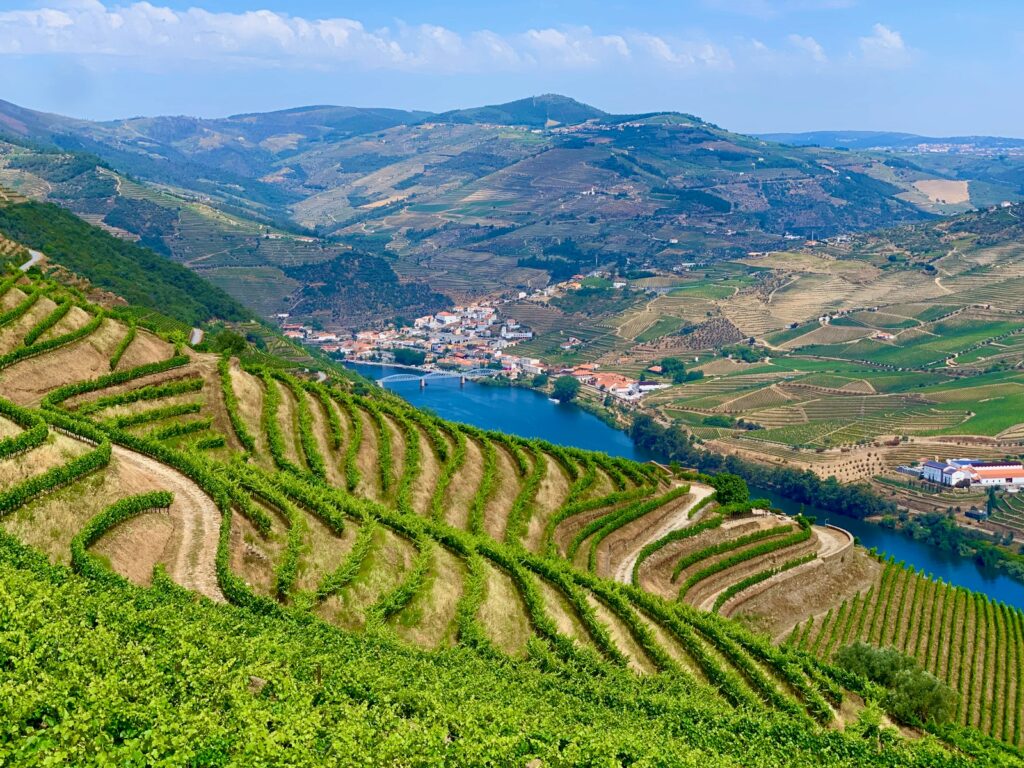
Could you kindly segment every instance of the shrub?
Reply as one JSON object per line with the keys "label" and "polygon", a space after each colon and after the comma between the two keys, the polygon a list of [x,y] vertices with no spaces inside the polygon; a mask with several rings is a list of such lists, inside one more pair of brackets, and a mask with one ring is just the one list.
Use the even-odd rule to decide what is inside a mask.
{"label": "shrub", "polygon": [[920,668],[914,659],[892,648],[877,648],[863,642],[856,642],[838,650],[833,660],[838,667],[882,686],[888,690],[883,705],[892,715],[905,722],[912,723],[933,721],[939,723],[949,720],[955,708],[955,692],[930,673]]}

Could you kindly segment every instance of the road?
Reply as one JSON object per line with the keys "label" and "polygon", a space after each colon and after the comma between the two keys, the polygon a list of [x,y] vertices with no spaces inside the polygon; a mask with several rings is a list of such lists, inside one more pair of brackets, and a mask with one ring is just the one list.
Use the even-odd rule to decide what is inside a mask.
{"label": "road", "polygon": [[29,249],[30,259],[20,266],[20,271],[25,272],[29,270],[44,258],[44,254],[36,250]]}

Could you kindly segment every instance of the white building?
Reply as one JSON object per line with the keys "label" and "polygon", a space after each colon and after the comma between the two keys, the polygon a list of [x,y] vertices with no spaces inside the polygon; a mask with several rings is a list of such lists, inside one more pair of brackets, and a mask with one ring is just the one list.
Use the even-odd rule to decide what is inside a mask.
{"label": "white building", "polygon": [[986,462],[968,459],[956,459],[943,462],[927,461],[922,467],[921,477],[926,480],[950,487],[972,487],[970,486],[1019,488],[1024,487],[1024,464],[1005,462]]}

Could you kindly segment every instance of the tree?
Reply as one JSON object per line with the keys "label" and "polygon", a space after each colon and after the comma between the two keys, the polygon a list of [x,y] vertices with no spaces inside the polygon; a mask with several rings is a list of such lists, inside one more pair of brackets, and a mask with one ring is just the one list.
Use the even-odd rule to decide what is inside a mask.
{"label": "tree", "polygon": [[856,642],[837,651],[833,661],[841,668],[882,686],[889,691],[882,703],[888,711],[903,722],[911,723],[932,721],[943,722],[953,714],[955,695],[951,689],[930,673],[920,668],[914,659],[892,648],[877,648],[862,642]]}
{"label": "tree", "polygon": [[720,505],[743,504],[749,502],[749,489],[745,480],[740,476],[728,473],[721,473],[714,476],[710,484],[716,489],[716,499]]}
{"label": "tree", "polygon": [[423,364],[425,360],[425,352],[407,348],[397,348],[393,350],[395,362],[401,365],[419,366]]}
{"label": "tree", "polygon": [[535,388],[542,388],[546,387],[549,381],[548,375],[543,373],[539,373],[534,376],[530,384]]}
{"label": "tree", "polygon": [[562,376],[555,380],[552,395],[553,398],[563,403],[572,401],[578,394],[580,387],[580,383],[576,378],[567,375]]}

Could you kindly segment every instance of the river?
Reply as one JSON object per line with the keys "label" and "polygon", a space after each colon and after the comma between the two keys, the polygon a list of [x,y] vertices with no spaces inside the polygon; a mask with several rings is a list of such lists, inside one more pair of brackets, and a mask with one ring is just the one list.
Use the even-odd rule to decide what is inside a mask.
{"label": "river", "polygon": [[[395,383],[387,387],[414,405],[425,408],[446,419],[527,437],[541,438],[553,443],[606,452],[611,455],[642,461],[653,458],[637,448],[625,433],[612,427],[577,406],[554,403],[540,393],[525,388],[488,386],[470,382],[461,386],[456,379],[434,381],[422,390],[416,382]],[[1000,572],[983,568],[971,560],[948,554],[900,533],[871,523],[807,506],[805,512],[818,518],[818,522],[830,522],[853,533],[864,545],[949,583],[983,593],[994,599],[1024,610],[1024,586]],[[349,364],[351,368],[373,380],[395,373],[409,373],[408,369],[369,365]],[[800,505],[766,490],[752,487],[751,492],[755,498],[767,497],[778,507],[791,515],[800,511]]]}

